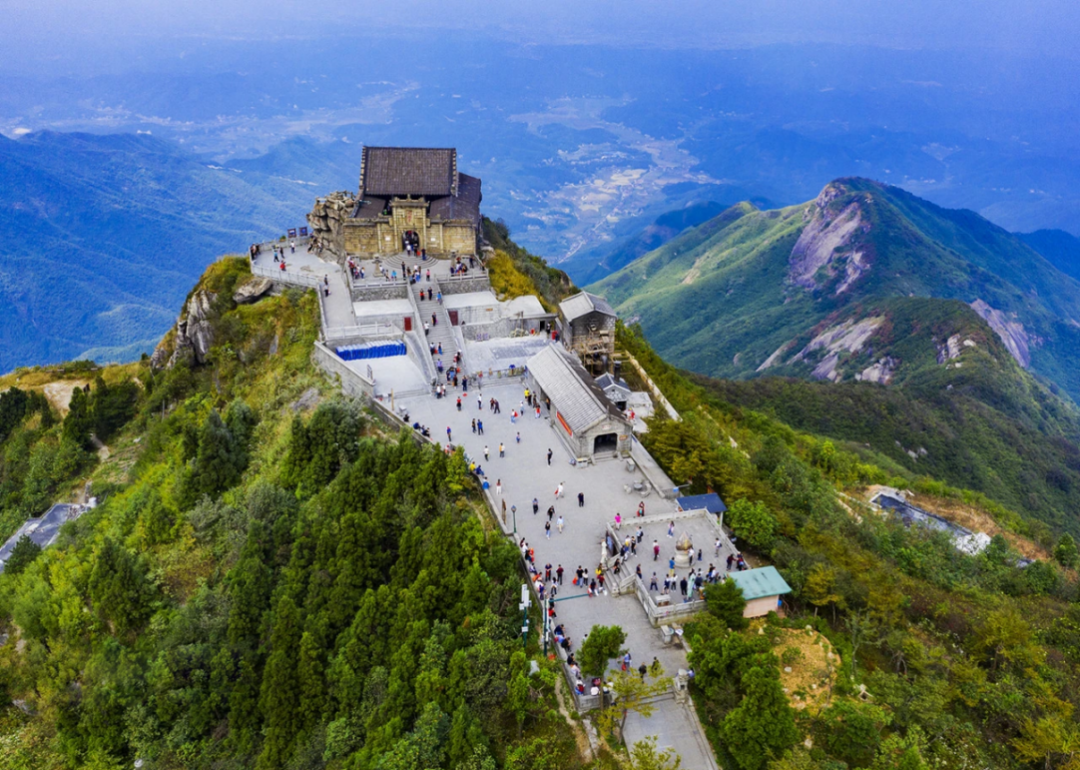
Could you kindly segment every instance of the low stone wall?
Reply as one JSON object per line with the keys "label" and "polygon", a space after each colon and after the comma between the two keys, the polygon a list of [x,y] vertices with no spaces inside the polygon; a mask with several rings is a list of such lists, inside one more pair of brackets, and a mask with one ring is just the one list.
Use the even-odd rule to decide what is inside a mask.
{"label": "low stone wall", "polygon": [[514,336],[516,332],[522,336],[541,335],[540,324],[547,319],[543,318],[519,318],[511,317],[483,323],[464,323],[460,324],[464,338],[471,341],[482,341],[495,338],[502,338]]}
{"label": "low stone wall", "polygon": [[314,360],[317,366],[332,379],[337,379],[342,392],[353,397],[373,401],[375,396],[374,383],[351,369],[329,348],[317,340],[314,344]]}
{"label": "low stone wall", "polygon": [[352,298],[354,302],[386,300],[393,299],[405,299],[409,296],[408,284],[405,280],[401,279],[396,281],[374,280],[353,283],[351,289]]}
{"label": "low stone wall", "polygon": [[439,280],[439,290],[445,295],[449,295],[485,291],[492,289],[486,272],[478,274],[471,274],[461,277],[455,277],[443,278]]}

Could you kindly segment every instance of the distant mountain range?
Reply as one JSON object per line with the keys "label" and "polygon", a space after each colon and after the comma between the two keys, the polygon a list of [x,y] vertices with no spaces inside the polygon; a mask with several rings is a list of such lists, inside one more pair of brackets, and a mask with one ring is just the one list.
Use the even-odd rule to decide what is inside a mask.
{"label": "distant mountain range", "polygon": [[[359,149],[344,143],[286,142],[262,158],[220,166],[189,153],[178,144],[141,134],[98,135],[43,132],[12,140],[0,136],[0,238],[4,244],[0,270],[0,373],[16,367],[83,357],[105,361],[130,359],[152,348],[173,321],[187,291],[208,264],[223,253],[243,251],[252,241],[277,236],[286,226],[304,224],[304,215],[315,196],[331,189],[345,165],[340,155]],[[280,172],[306,168],[307,179]]]}
{"label": "distant mountain range", "polygon": [[[1054,265],[1069,263],[1068,248],[1059,251],[1052,262],[1025,241],[969,211],[943,209],[902,190],[865,179],[843,178],[828,185],[813,202],[765,212],[748,203],[736,205],[591,286],[610,300],[624,318],[639,321],[655,347],[676,364],[712,376],[743,378],[766,374],[800,376],[837,381],[859,379],[887,382],[906,375],[902,368],[918,357],[906,346],[914,334],[942,365],[963,366],[962,356],[974,347],[988,350],[988,325],[1018,364],[1080,399],[1080,282]],[[1032,236],[1040,249],[1065,239]],[[911,305],[915,297],[951,303]]]}

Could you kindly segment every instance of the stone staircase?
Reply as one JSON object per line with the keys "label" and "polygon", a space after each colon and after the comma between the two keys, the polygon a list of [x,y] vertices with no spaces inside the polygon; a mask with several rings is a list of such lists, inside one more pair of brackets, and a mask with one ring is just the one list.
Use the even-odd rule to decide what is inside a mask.
{"label": "stone staircase", "polygon": [[[458,351],[458,343],[451,327],[449,317],[444,306],[435,299],[438,295],[440,289],[437,281],[433,280],[429,282],[424,279],[410,287],[419,309],[421,327],[425,322],[431,327],[426,338],[427,345],[442,345],[443,354],[434,356],[435,361],[441,358],[444,366],[444,371],[452,365],[454,353]],[[429,288],[432,292],[433,299],[427,301],[426,293]],[[433,314],[437,323],[431,326]],[[462,367],[463,371],[468,371],[463,362]],[[422,300],[420,292],[425,292]]]}

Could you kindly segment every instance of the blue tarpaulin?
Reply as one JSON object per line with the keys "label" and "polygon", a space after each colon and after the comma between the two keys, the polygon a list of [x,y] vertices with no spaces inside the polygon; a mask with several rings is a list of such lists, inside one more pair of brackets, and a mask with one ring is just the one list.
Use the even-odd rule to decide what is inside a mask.
{"label": "blue tarpaulin", "polygon": [[677,502],[681,510],[685,511],[694,510],[705,509],[718,516],[728,509],[717,493],[709,493],[709,494],[697,495],[682,497],[677,498]]}
{"label": "blue tarpaulin", "polygon": [[345,361],[390,357],[406,354],[405,342],[395,341],[393,342],[377,342],[345,346],[336,348],[337,355]]}

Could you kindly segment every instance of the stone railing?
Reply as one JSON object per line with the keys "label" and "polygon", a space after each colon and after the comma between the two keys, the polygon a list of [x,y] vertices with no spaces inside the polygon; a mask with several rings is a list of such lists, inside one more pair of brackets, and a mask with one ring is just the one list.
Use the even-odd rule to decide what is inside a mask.
{"label": "stone railing", "polygon": [[337,343],[357,342],[363,340],[393,338],[400,338],[403,334],[402,329],[390,323],[372,323],[353,326],[331,327],[324,327],[324,340],[329,345]]}
{"label": "stone railing", "polygon": [[490,290],[492,286],[486,273],[475,274],[471,272],[469,274],[458,276],[440,276],[438,280],[441,292],[445,295],[449,295]]}
{"label": "stone railing", "polygon": [[409,291],[409,284],[401,278],[396,281],[370,280],[362,282],[353,282],[350,289],[350,295],[353,301],[357,302],[407,298]]}
{"label": "stone railing", "polygon": [[625,357],[636,370],[654,398],[656,398],[669,414],[670,418],[676,421],[681,420],[681,417],[659,388],[636,359],[635,357],[624,351],[620,354]]}
{"label": "stone railing", "polygon": [[642,580],[635,575],[634,582],[635,592],[647,615],[652,626],[657,627],[677,618],[686,617],[705,611],[707,605],[703,599],[695,599],[688,601],[678,601],[668,605],[658,605]]}
{"label": "stone railing", "polygon": [[266,278],[276,283],[312,288],[316,288],[322,282],[317,276],[273,268],[252,263],[251,268],[251,274]]}

